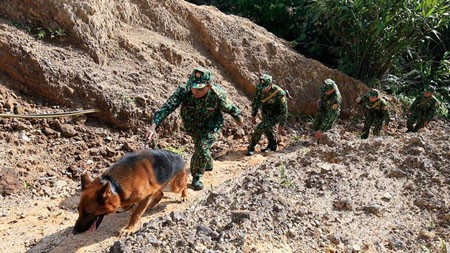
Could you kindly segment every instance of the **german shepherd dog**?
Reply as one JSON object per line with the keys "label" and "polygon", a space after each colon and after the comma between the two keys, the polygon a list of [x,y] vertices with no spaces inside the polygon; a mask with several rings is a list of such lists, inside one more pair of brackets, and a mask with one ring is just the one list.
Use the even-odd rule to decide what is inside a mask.
{"label": "german shepherd dog", "polygon": [[81,184],[82,192],[78,207],[79,216],[73,229],[73,235],[87,231],[94,231],[98,228],[106,214],[115,213],[120,208],[126,211],[137,205],[133,211],[126,227],[121,230],[120,234],[129,234],[134,232],[137,226],[139,220],[148,207],[151,208],[158,204],[163,196],[163,189],[168,185],[172,192],[181,193],[181,201],[187,200],[187,179],[184,162],[181,156],[169,151],[163,150],[140,150],[126,155],[108,169],[100,176],[93,180],[85,174],[81,175]]}

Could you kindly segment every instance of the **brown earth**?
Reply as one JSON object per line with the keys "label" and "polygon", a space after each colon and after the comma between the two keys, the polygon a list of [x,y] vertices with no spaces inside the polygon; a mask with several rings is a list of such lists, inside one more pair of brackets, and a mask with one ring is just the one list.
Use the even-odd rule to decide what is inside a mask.
{"label": "brown earth", "polygon": [[[216,81],[226,88],[232,101],[236,102],[247,118],[250,110],[248,95],[253,93],[253,84],[261,72],[270,72],[277,83],[288,89],[293,97],[290,101],[291,113],[310,115],[315,112],[319,83],[326,78],[335,78],[343,95],[343,116],[355,114],[354,98],[368,89],[363,84],[296,53],[287,43],[246,19],[226,15],[211,7],[193,5],[183,1],[106,0],[102,1],[12,0],[0,2],[0,113],[52,113],[84,108],[100,108],[102,113],[87,116],[45,119],[0,119],[0,252],[149,252],[156,250],[163,252],[276,252],[397,252],[440,251],[440,239],[449,243],[449,174],[450,146],[448,122],[434,121],[429,128],[416,134],[404,135],[404,118],[395,114],[390,131],[383,137],[360,141],[357,135],[362,126],[360,120],[354,117],[348,122],[343,121],[317,145],[310,138],[310,122],[300,117],[291,117],[287,134],[280,143],[281,152],[243,157],[251,127],[249,123],[239,130],[227,116],[223,134],[214,148],[215,170],[205,176],[206,190],[199,192],[190,191],[190,202],[179,205],[177,197],[169,194],[155,210],[149,210],[142,221],[142,229],[132,236],[118,238],[115,233],[125,225],[129,212],[107,216],[99,231],[73,236],[70,232],[76,218],[76,207],[79,195],[79,174],[85,172],[96,176],[127,152],[145,147],[143,136],[153,110],[161,105],[178,84],[185,81],[192,68],[201,65],[212,69]],[[166,120],[161,129],[160,146],[181,153],[188,160],[193,148],[190,138],[182,132],[178,112]],[[63,29],[65,35],[36,39],[38,27],[54,30]]]}
{"label": "brown earth", "polygon": [[[212,69],[216,80],[226,88],[232,98],[244,109],[248,109],[248,100],[242,95],[253,93],[253,84],[261,73],[266,72],[273,74],[276,83],[290,90],[294,98],[290,102],[291,111],[295,113],[312,114],[316,109],[315,103],[318,96],[318,86],[325,78],[334,78],[344,96],[343,114],[349,115],[355,96],[367,89],[363,84],[335,70],[330,69],[313,60],[307,59],[290,48],[289,44],[246,19],[225,15],[213,7],[198,6],[182,1],[145,1],[141,0],[113,1],[97,1],[13,0],[0,2],[0,58],[0,70],[21,83],[22,89],[68,107],[94,107],[103,110],[96,117],[123,128],[139,126],[151,116],[151,111],[158,107],[177,85],[183,82],[195,66],[201,65]],[[49,28],[53,30],[63,29],[66,35],[41,41],[12,25],[19,26]]]}

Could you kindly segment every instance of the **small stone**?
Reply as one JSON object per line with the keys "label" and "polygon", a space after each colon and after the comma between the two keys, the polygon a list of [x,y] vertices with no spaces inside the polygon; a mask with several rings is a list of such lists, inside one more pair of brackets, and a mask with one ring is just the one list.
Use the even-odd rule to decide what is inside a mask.
{"label": "small stone", "polygon": [[335,233],[329,235],[329,239],[333,244],[338,245],[341,241],[341,237],[342,237],[340,233],[339,232],[335,232]]}
{"label": "small stone", "polygon": [[392,199],[392,195],[390,193],[386,192],[387,193],[384,193],[381,199],[385,201],[390,201]]}
{"label": "small stone", "polygon": [[236,211],[232,211],[231,214],[232,222],[237,223],[241,223],[247,219],[250,219],[250,212],[243,210],[234,210]]}
{"label": "small stone", "polygon": [[393,250],[402,250],[404,247],[403,242],[396,238],[391,238],[387,241],[389,242],[388,247]]}
{"label": "small stone", "polygon": [[24,132],[20,132],[22,133],[19,133],[18,138],[23,141],[26,142],[30,142],[31,140]]}
{"label": "small stone", "polygon": [[58,126],[59,130],[64,137],[68,137],[69,138],[74,136],[78,134],[78,133],[74,128],[72,125],[66,124],[61,124]]}
{"label": "small stone", "polygon": [[364,206],[363,209],[366,212],[374,214],[378,216],[380,216],[381,215],[383,210],[382,206],[377,204],[373,204],[373,205]]}
{"label": "small stone", "polygon": [[435,238],[435,232],[426,230],[421,230],[419,234],[419,238],[426,240],[431,240]]}
{"label": "small stone", "polygon": [[353,206],[351,202],[348,200],[340,200],[338,199],[333,201],[333,207],[338,210],[341,211],[351,211],[353,210]]}
{"label": "small stone", "polygon": [[389,172],[388,176],[391,177],[398,178],[402,178],[407,176],[407,173],[404,171],[400,169],[396,168]]}

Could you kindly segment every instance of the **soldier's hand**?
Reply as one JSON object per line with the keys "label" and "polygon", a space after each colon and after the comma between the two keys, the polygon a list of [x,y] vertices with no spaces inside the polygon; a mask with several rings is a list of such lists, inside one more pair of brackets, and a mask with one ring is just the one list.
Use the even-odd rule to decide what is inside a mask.
{"label": "soldier's hand", "polygon": [[318,130],[320,131],[316,131],[315,136],[315,138],[320,139],[322,135],[322,131]]}
{"label": "soldier's hand", "polygon": [[427,127],[429,122],[427,121],[424,122],[424,127]]}
{"label": "soldier's hand", "polygon": [[150,128],[146,133],[145,138],[150,141],[155,137],[157,136],[156,129],[156,124],[152,124],[150,127]]}
{"label": "soldier's hand", "polygon": [[283,126],[280,126],[279,124],[278,129],[278,133],[281,135],[285,135],[285,134]]}
{"label": "soldier's hand", "polygon": [[235,121],[238,126],[243,126],[243,119],[241,118]]}
{"label": "soldier's hand", "polygon": [[256,124],[256,117],[251,117],[251,122],[252,124]]}
{"label": "soldier's hand", "polygon": [[384,125],[383,128],[383,129],[386,133],[388,130],[388,125]]}

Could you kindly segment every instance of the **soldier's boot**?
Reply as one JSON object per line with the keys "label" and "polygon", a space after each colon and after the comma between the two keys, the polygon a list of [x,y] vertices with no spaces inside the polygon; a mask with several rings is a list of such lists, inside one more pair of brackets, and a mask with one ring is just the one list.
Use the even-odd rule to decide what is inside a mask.
{"label": "soldier's boot", "polygon": [[197,174],[198,175],[194,175],[192,183],[192,187],[193,185],[194,190],[202,190],[204,186],[202,182],[201,181],[201,175]]}
{"label": "soldier's boot", "polygon": [[254,154],[255,150],[254,148],[250,148],[250,147],[247,149],[246,156],[252,156]]}
{"label": "soldier's boot", "polygon": [[275,151],[277,150],[277,144],[276,142],[274,143],[269,143],[267,147],[261,150],[262,152]]}
{"label": "soldier's boot", "polygon": [[369,133],[367,132],[365,132],[361,134],[360,138],[363,139],[367,139],[369,135]]}
{"label": "soldier's boot", "polygon": [[270,150],[271,151],[276,151],[277,147],[277,142],[274,131],[273,129],[268,129],[265,133],[268,138],[268,140],[269,142],[267,147],[261,150],[262,152],[266,152]]}
{"label": "soldier's boot", "polygon": [[212,158],[210,159],[208,159],[208,161],[205,167],[205,171],[213,171],[213,163]]}

